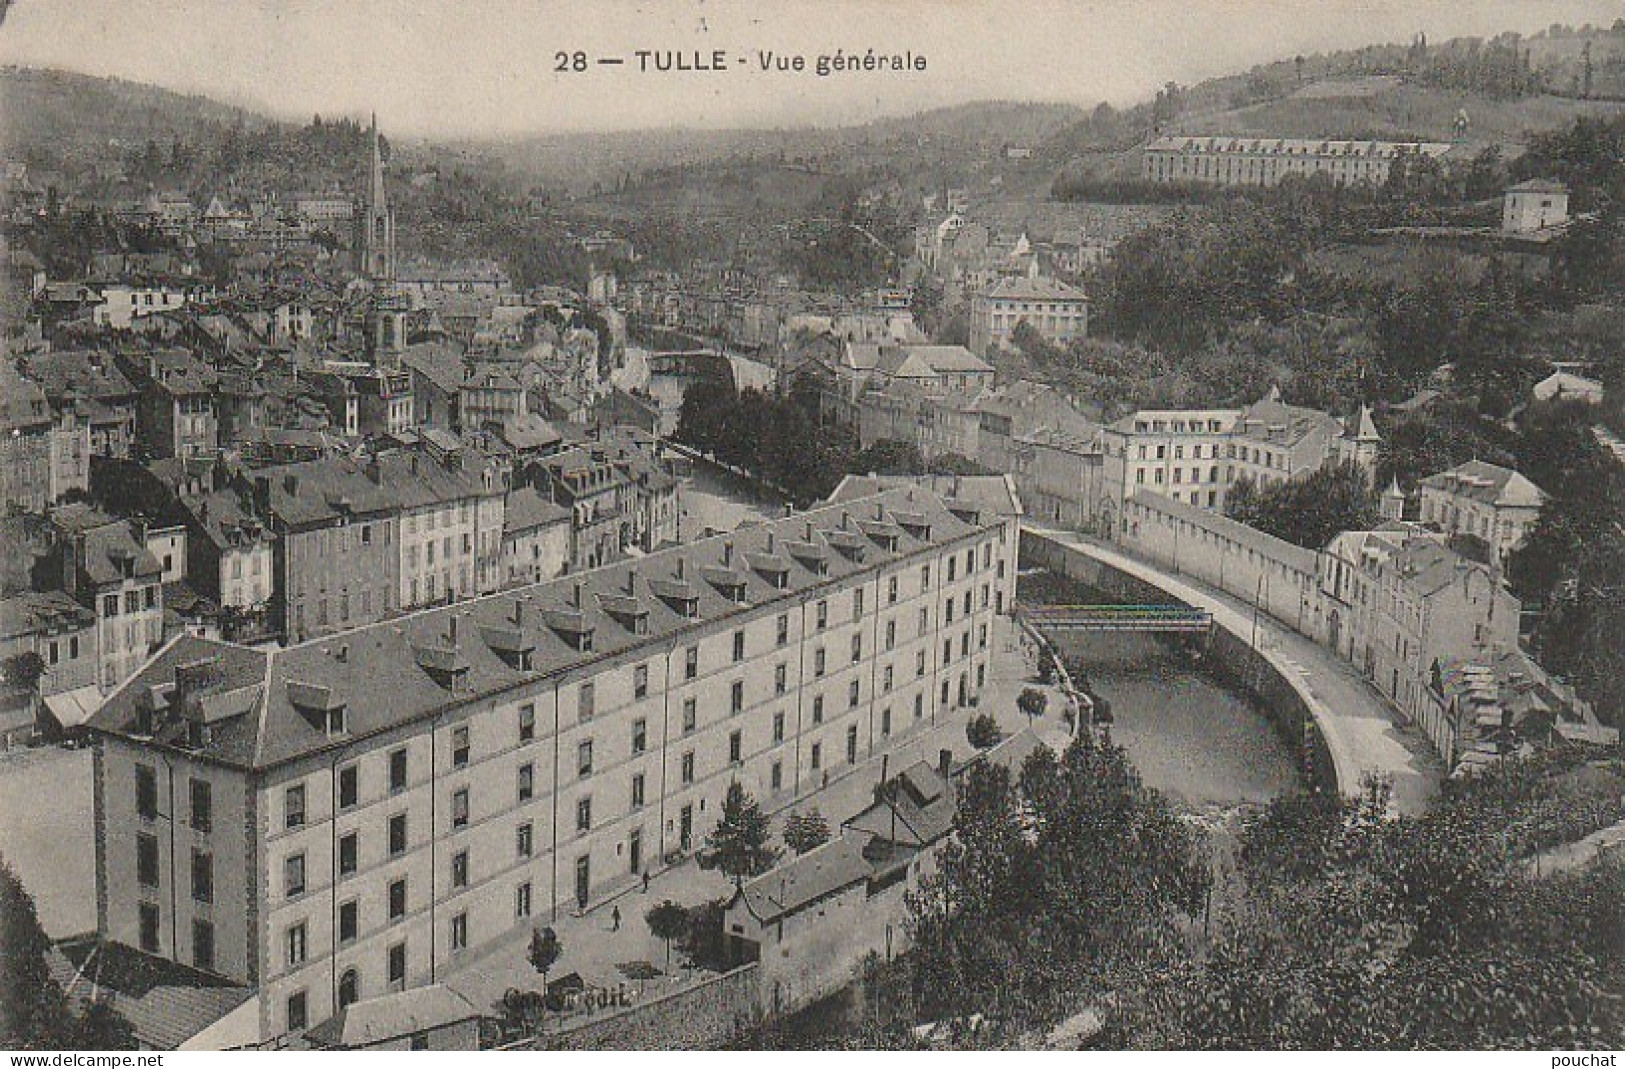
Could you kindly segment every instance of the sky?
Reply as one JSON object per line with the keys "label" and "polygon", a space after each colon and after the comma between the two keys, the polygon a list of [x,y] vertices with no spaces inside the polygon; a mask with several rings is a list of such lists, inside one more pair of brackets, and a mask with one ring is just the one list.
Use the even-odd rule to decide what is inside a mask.
{"label": "sky", "polygon": [[[381,125],[394,136],[450,139],[623,129],[775,127],[846,124],[977,100],[1134,104],[1168,80],[1190,83],[1292,55],[1412,39],[1536,31],[1552,23],[1609,25],[1625,11],[1619,0],[863,0],[102,0],[14,0],[0,27],[0,63],[54,67],[145,82],[238,104],[285,119],[378,113]],[[808,64],[837,50],[925,56],[925,71],[760,72],[761,53],[805,56]],[[724,50],[729,71],[639,72],[635,50],[692,53]],[[586,71],[556,71],[556,53],[586,53]],[[620,67],[596,63],[618,56]]]}

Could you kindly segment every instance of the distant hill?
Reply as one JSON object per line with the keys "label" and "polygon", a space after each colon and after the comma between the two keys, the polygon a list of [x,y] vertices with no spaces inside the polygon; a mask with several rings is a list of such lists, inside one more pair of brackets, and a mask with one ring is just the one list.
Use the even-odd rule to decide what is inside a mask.
{"label": "distant hill", "polygon": [[167,148],[175,138],[194,139],[202,126],[228,127],[239,124],[247,131],[277,125],[265,116],[199,96],[181,94],[150,85],[71,72],[7,66],[0,69],[0,147],[10,156],[44,167],[77,161],[88,162],[152,140]]}

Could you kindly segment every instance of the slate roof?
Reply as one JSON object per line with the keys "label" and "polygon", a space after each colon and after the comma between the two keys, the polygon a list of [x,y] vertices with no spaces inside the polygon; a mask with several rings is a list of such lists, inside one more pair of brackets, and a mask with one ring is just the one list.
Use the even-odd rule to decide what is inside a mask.
{"label": "slate roof", "polygon": [[96,996],[107,1000],[133,1027],[139,1041],[149,1049],[172,1050],[252,997],[252,989],[191,968],[149,956],[118,943],[101,943],[91,936],[54,945],[47,954],[47,968],[69,997],[83,1001]]}
{"label": "slate roof", "polygon": [[1424,488],[1452,495],[1465,497],[1497,507],[1517,507],[1538,508],[1547,496],[1533,482],[1514,470],[1485,462],[1474,460],[1423,479],[1420,485]]}
{"label": "slate roof", "polygon": [[8,640],[27,635],[42,634],[87,627],[94,623],[94,614],[63,591],[55,590],[44,592],[23,592],[0,600],[0,640]]}
{"label": "slate roof", "polygon": [[558,523],[568,523],[571,517],[571,510],[554,502],[530,487],[520,487],[510,492],[507,497],[504,527],[504,534],[512,534]]}
{"label": "slate roof", "polygon": [[838,836],[833,839],[772,869],[768,872],[744,884],[736,893],[736,901],[741,898],[752,915],[765,926],[793,914],[836,892],[868,880],[872,868],[854,837]]}
{"label": "slate roof", "polygon": [[412,988],[353,1003],[309,1030],[304,1037],[315,1046],[331,1049],[352,1049],[372,1046],[400,1037],[441,1028],[478,1018],[482,1015],[469,1001],[443,985],[433,985]]}
{"label": "slate roof", "polygon": [[1058,300],[1087,301],[1087,296],[1082,290],[1058,280],[1041,277],[1022,277],[1004,279],[995,284],[987,293],[988,298],[1002,300],[1035,300],[1054,301]]}
{"label": "slate roof", "polygon": [[[782,604],[893,559],[956,541],[977,531],[923,489],[899,488],[868,498],[839,503],[589,571],[378,623],[288,648],[266,651],[182,635],[115,692],[90,723],[95,730],[134,737],[154,687],[174,685],[178,668],[199,660],[218,658],[220,676],[206,690],[220,703],[250,695],[237,714],[213,723],[207,743],[191,749],[200,756],[241,767],[263,768],[328,750],[432,716],[448,705],[478,701],[540,678],[565,676],[635,650],[659,650],[699,627],[714,628],[718,620]],[[833,549],[825,555],[826,574],[786,551],[789,540],[830,545],[826,532],[867,533],[878,521],[887,537],[872,536],[860,563]],[[702,579],[704,568],[770,557],[780,560],[788,581],[781,589],[756,569],[746,571],[743,605]],[[645,630],[640,634],[605,610],[604,601],[631,597],[647,609]],[[581,652],[571,637],[552,625],[564,611],[595,631],[592,651]],[[321,718],[300,710],[345,706],[345,732],[330,737]],[[454,695],[432,674],[454,660],[465,676]],[[669,591],[676,583],[693,598],[698,618],[690,617]],[[510,659],[515,637],[531,650],[528,671]],[[157,744],[180,745],[185,732]]]}
{"label": "slate roof", "polygon": [[87,399],[93,399],[108,403],[133,400],[137,391],[109,357],[87,350],[58,350],[50,352],[28,354],[24,361],[28,377],[41,386],[50,400],[59,401],[71,392]]}
{"label": "slate roof", "polygon": [[1567,194],[1569,191],[1567,187],[1561,183],[1550,179],[1532,178],[1506,188],[1508,193],[1521,192],[1556,194]]}

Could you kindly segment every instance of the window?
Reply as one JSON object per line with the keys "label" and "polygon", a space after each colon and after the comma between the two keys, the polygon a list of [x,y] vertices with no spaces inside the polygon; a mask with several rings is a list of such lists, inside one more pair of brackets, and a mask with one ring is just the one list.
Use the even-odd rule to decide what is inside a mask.
{"label": "window", "polygon": [[916,671],[917,677],[924,677],[926,673],[926,651],[922,649],[916,652]]}
{"label": "window", "polygon": [[160,949],[160,911],[157,905],[150,903],[140,903],[139,908],[139,938],[142,950],[151,953],[158,953]]}
{"label": "window", "polygon": [[390,947],[388,951],[388,983],[393,984],[404,984],[407,964],[406,946],[403,942]]}
{"label": "window", "polygon": [[857,759],[858,743],[858,729],[856,725],[852,725],[847,729],[846,742],[847,764],[855,764]]}
{"label": "window", "polygon": [[591,720],[595,713],[595,687],[593,681],[584,681],[578,685],[578,720],[583,721]]}
{"label": "window", "polygon": [[785,713],[781,710],[775,712],[773,718],[773,741],[775,744],[783,742],[785,733]]}
{"label": "window", "polygon": [[923,715],[923,694],[916,694],[914,701],[914,719],[920,719]]}
{"label": "window", "polygon": [[193,829],[203,832],[209,832],[212,826],[212,797],[211,786],[208,781],[193,778],[189,783],[189,811],[190,825]]}
{"label": "window", "polygon": [[306,992],[302,990],[291,994],[287,999],[286,1008],[287,1029],[291,1032],[304,1030],[308,1026]]}
{"label": "window", "polygon": [[388,890],[388,916],[391,921],[396,921],[404,918],[407,910],[407,881],[404,877],[390,883]]}
{"label": "window", "polygon": [[946,581],[951,583],[956,579],[957,563],[957,557],[950,556],[947,561],[947,568]]}
{"label": "window", "polygon": [[453,888],[463,888],[468,885],[469,877],[469,855],[467,849],[454,852],[451,861],[451,883]]}
{"label": "window", "polygon": [[356,832],[351,832],[344,835],[339,839],[338,848],[339,869],[340,875],[349,875],[355,873],[358,862],[358,841]]}
{"label": "window", "polygon": [[781,647],[787,644],[788,639],[789,621],[788,614],[782,614],[778,616],[776,624],[776,644]]}
{"label": "window", "polygon": [[193,965],[200,969],[211,971],[214,967],[214,927],[210,922],[194,918],[192,925]]}
{"label": "window", "polygon": [[469,821],[469,793],[467,788],[461,788],[452,794],[452,822],[454,827],[465,827]]}
{"label": "window", "polygon": [[821,677],[825,674],[826,666],[826,653],[824,648],[820,647],[815,650],[814,661],[814,673],[815,677]]}
{"label": "window", "polygon": [[782,762],[776,761],[771,765],[770,780],[771,789],[776,791],[782,789],[783,782],[782,766]]}
{"label": "window", "polygon": [[861,587],[853,591],[853,611],[852,618],[855,622],[862,617],[864,606],[864,591]]}
{"label": "window", "polygon": [[739,764],[742,760],[742,731],[736,730],[730,734],[729,741],[729,761],[733,764]]}
{"label": "window", "polygon": [[284,878],[285,896],[290,898],[303,894],[306,887],[305,856],[302,852],[286,857],[284,864]]}
{"label": "window", "polygon": [[638,755],[644,753],[647,747],[647,721],[643,717],[633,721],[632,730],[632,739],[631,750],[633,755]]}
{"label": "window", "polygon": [[811,749],[811,769],[816,772],[820,770],[821,766],[821,743],[813,743]]}
{"label": "window", "polygon": [[814,696],[812,708],[812,720],[815,725],[823,723],[824,703],[823,695]]}
{"label": "window", "polygon": [[889,707],[882,710],[882,716],[881,733],[883,737],[888,737],[891,733],[891,710]]}
{"label": "window", "polygon": [[196,901],[206,903],[213,901],[213,875],[212,856],[209,852],[193,849],[191,859],[191,886],[192,898]]}
{"label": "window", "polygon": [[685,659],[684,676],[685,680],[692,680],[697,677],[698,667],[698,646],[688,646],[685,651]]}
{"label": "window", "polygon": [[681,784],[690,786],[694,781],[695,769],[694,754],[692,750],[683,754],[681,760]]}
{"label": "window", "polygon": [[895,647],[896,635],[896,620],[887,620],[885,628],[885,649],[890,650]]}
{"label": "window", "polygon": [[300,965],[306,960],[308,945],[306,924],[302,921],[288,928],[286,935],[286,964],[290,967]]}
{"label": "window", "polygon": [[823,630],[827,627],[828,619],[828,605],[827,600],[820,600],[816,606],[816,630]]}
{"label": "window", "polygon": [[919,621],[918,632],[922,636],[928,632],[929,628],[929,614],[928,609],[922,607],[919,611]]}
{"label": "window", "polygon": [[931,574],[930,565],[926,564],[921,567],[920,574],[920,588],[922,592],[929,590],[931,581]]}
{"label": "window", "polygon": [[858,680],[853,680],[849,682],[848,692],[849,702],[849,708],[856,708],[860,701],[860,684]]}
{"label": "window", "polygon": [[592,822],[592,802],[590,796],[578,800],[576,806],[576,829],[578,833],[584,833],[591,830]]}
{"label": "window", "polygon": [[744,708],[744,684],[742,680],[736,680],[731,684],[730,701],[731,712],[737,714]]}
{"label": "window", "polygon": [[137,837],[137,859],[138,881],[142,887],[157,887],[159,883],[159,853],[157,837],[141,832]]}
{"label": "window", "polygon": [[682,714],[682,729],[685,734],[695,731],[697,721],[696,702],[695,698],[688,698],[683,701]]}
{"label": "window", "polygon": [[743,629],[738,629],[733,634],[733,646],[732,651],[733,661],[737,663],[745,658],[745,633]]}
{"label": "window", "polygon": [[348,808],[356,805],[358,798],[358,771],[357,766],[351,765],[339,770],[338,777],[339,808]]}
{"label": "window", "polygon": [[521,743],[531,741],[535,735],[535,724],[536,720],[534,705],[528,703],[520,706],[518,713],[518,738]]}
{"label": "window", "polygon": [[861,661],[862,657],[862,638],[861,634],[853,634],[851,641],[851,659],[853,663],[857,663]]}
{"label": "window", "polygon": [[352,941],[356,938],[358,931],[358,909],[356,901],[352,900],[339,905],[338,920],[339,942],[344,943]]}
{"label": "window", "polygon": [[389,825],[389,851],[391,856],[397,856],[405,852],[408,845],[408,817],[404,812],[390,816]]}
{"label": "window", "polygon": [[520,884],[516,887],[515,900],[515,919],[523,919],[531,916],[532,908],[532,884],[528,881]]}
{"label": "window", "polygon": [[470,752],[470,733],[467,725],[462,725],[454,728],[452,737],[453,763],[454,767],[462,767],[468,764]]}
{"label": "window", "polygon": [[775,695],[784,695],[787,691],[787,664],[781,663],[775,666],[774,686],[775,690]]}
{"label": "window", "polygon": [[390,791],[398,791],[403,790],[407,787],[408,779],[408,757],[407,752],[404,748],[391,752],[389,757],[390,769]]}
{"label": "window", "polygon": [[648,685],[649,671],[647,665],[638,665],[634,670],[634,699],[644,699],[648,693]]}
{"label": "window", "polygon": [[516,853],[519,858],[523,859],[531,857],[533,852],[534,838],[533,826],[531,822],[526,822],[519,825],[516,830]]}
{"label": "window", "polygon": [[631,807],[635,809],[641,807],[645,804],[645,775],[641,772],[634,775],[631,786]]}
{"label": "window", "polygon": [[285,826],[290,829],[303,826],[306,820],[305,789],[303,785],[294,785],[285,790]]}

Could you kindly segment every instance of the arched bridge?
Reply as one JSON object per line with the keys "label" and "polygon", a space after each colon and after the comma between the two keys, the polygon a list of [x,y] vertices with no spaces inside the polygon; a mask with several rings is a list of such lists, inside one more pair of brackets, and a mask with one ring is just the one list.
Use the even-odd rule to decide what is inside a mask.
{"label": "arched bridge", "polygon": [[1183,605],[1111,604],[1063,605],[1018,606],[1018,616],[1037,629],[1056,631],[1116,632],[1206,633],[1213,625],[1210,611]]}

